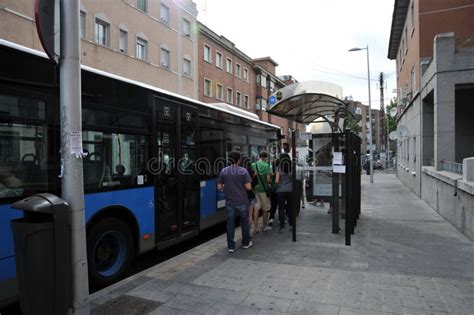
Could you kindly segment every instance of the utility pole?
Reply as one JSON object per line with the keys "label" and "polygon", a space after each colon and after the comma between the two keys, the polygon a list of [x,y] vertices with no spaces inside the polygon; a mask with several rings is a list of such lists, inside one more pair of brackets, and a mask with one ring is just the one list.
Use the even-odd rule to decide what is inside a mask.
{"label": "utility pole", "polygon": [[70,205],[72,282],[72,305],[71,314],[90,314],[88,298],[88,274],[86,244],[83,174],[82,126],[81,111],[81,78],[79,21],[80,11],[79,0],[61,0],[60,5],[60,44],[61,48],[59,61],[60,69],[60,111],[61,145],[61,178],[62,196]]}
{"label": "utility pole", "polygon": [[[389,158],[388,157],[389,151],[388,134],[386,137],[386,133],[388,133],[388,119],[387,119],[385,114],[384,97],[384,89],[385,85],[384,80],[385,80],[385,76],[383,72],[381,72],[379,76],[380,99],[380,105],[381,121],[380,125],[381,131],[381,139],[382,145],[383,143],[385,147],[386,163],[386,172],[388,173]],[[385,121],[387,121],[387,132],[384,132],[385,126]]]}

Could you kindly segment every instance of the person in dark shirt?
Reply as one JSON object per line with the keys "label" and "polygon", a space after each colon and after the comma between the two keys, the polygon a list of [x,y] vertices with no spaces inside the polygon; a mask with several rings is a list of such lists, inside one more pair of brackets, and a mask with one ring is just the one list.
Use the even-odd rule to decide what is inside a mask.
{"label": "person in dark shirt", "polygon": [[217,186],[219,190],[224,190],[226,203],[227,219],[227,240],[229,253],[233,253],[235,250],[235,243],[234,239],[235,233],[235,218],[238,211],[240,217],[242,233],[242,244],[244,249],[248,249],[252,246],[252,242],[250,239],[248,214],[249,200],[247,195],[247,191],[252,189],[251,184],[252,180],[247,170],[239,165],[241,161],[240,152],[236,151],[231,151],[228,156],[233,164],[221,170],[218,177]]}

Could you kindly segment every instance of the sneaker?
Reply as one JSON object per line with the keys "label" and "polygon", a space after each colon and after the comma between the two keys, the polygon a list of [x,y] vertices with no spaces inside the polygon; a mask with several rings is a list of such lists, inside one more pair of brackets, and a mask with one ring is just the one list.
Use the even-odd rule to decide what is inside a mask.
{"label": "sneaker", "polygon": [[228,249],[229,254],[230,253],[234,253],[236,251],[233,249]]}
{"label": "sneaker", "polygon": [[261,229],[257,228],[253,231],[253,234],[256,234],[260,232],[260,230]]}
{"label": "sneaker", "polygon": [[275,219],[270,218],[268,222],[269,225],[273,224],[274,220]]}
{"label": "sneaker", "polygon": [[262,230],[265,232],[272,230],[273,229],[269,226],[267,226]]}
{"label": "sneaker", "polygon": [[284,228],[279,228],[278,232],[280,233],[284,233]]}
{"label": "sneaker", "polygon": [[253,242],[251,240],[248,245],[244,245],[243,247],[244,249],[248,249],[252,247],[253,246]]}

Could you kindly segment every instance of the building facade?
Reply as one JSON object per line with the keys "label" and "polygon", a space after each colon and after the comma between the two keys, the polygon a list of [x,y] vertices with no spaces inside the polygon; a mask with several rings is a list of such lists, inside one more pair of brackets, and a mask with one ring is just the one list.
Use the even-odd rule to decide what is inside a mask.
{"label": "building facade", "polygon": [[445,1],[437,0],[396,0],[390,38],[388,57],[397,61],[397,85],[400,97],[397,133],[397,174],[401,181],[468,237],[474,240],[474,185],[469,174],[474,171],[472,167],[462,167],[462,163],[466,163],[467,158],[474,157],[474,127],[472,123],[474,112],[472,101],[474,94],[474,17],[474,0]]}
{"label": "building facade", "polygon": [[[370,141],[369,136],[369,107],[357,101],[345,101],[348,102],[350,108],[352,108],[355,114],[358,121],[357,123],[359,127],[359,136],[361,139],[361,150],[362,154],[369,154],[369,145]],[[372,149],[377,158],[382,150],[383,140],[383,129],[382,125],[383,121],[379,109],[371,109],[372,119],[372,141],[373,145]]]}
{"label": "building facade", "polygon": [[[286,148],[290,142],[289,135],[289,128],[296,128],[302,132],[306,131],[304,125],[295,123],[287,119],[266,113],[268,99],[271,93],[288,84],[276,76],[275,72],[278,65],[272,58],[268,57],[253,59],[237,48],[235,44],[225,37],[216,33],[203,24],[198,22],[198,38],[199,100],[209,103],[226,103],[255,114],[262,120],[280,126],[284,137],[282,143]],[[289,82],[296,81],[293,77]]]}
{"label": "building facade", "polygon": [[[165,89],[188,97],[197,98],[198,93],[197,48],[196,19],[197,11],[195,3],[190,0],[120,0],[114,1],[114,5],[110,5],[110,1],[83,0],[81,3],[80,20],[81,48],[81,63],[88,66]],[[5,39],[38,50],[43,50],[34,23],[34,1],[3,0],[0,9],[0,38]]]}

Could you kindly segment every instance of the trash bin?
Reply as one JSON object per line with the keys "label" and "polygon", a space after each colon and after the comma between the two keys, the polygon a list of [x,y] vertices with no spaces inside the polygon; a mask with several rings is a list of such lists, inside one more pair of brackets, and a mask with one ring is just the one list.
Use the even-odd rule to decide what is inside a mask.
{"label": "trash bin", "polygon": [[16,261],[16,269],[21,307],[23,314],[67,314],[71,303],[71,279],[70,244],[69,205],[62,199],[52,194],[44,193],[29,197],[14,203],[11,207],[24,211],[23,219],[16,219],[11,222],[13,233]]}

